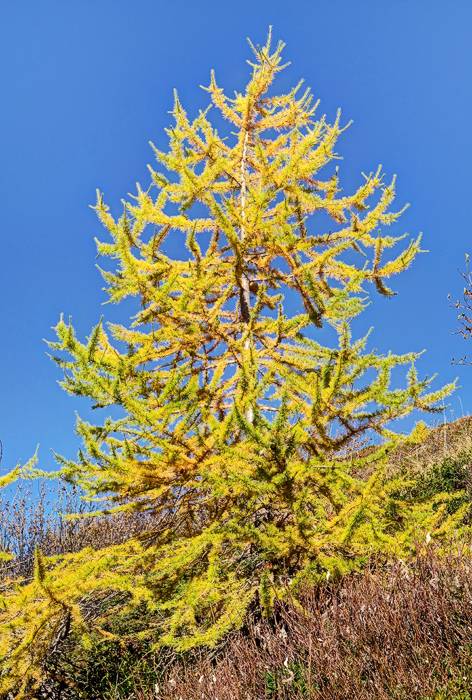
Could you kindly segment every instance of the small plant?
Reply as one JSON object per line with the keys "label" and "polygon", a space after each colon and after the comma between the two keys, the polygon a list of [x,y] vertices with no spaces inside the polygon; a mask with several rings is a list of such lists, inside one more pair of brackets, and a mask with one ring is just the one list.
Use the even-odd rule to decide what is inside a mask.
{"label": "small plant", "polygon": [[306,680],[306,670],[303,665],[298,662],[289,662],[287,657],[282,667],[273,671],[268,671],[266,674],[265,687],[266,685],[266,696],[269,698],[276,698],[281,696],[281,694],[287,694],[294,698],[300,699],[310,697]]}

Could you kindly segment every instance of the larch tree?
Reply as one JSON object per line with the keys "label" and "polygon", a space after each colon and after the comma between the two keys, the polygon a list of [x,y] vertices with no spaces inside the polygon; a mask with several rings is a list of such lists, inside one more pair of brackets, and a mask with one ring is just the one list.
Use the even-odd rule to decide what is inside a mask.
{"label": "larch tree", "polygon": [[[123,203],[122,213],[115,218],[99,192],[95,209],[110,238],[97,244],[99,253],[113,261],[103,273],[110,303],[130,297],[138,302],[137,313],[127,325],[98,323],[85,343],[78,339],[71,324],[60,319],[52,352],[64,372],[63,388],[71,394],[89,398],[97,409],[115,408],[112,416],[94,424],[78,419],[77,430],[84,444],[75,461],[59,457],[61,477],[81,488],[86,498],[102,500],[107,517],[139,512],[153,515],[140,537],[109,547],[46,560],[38,552],[34,581],[4,590],[0,649],[3,690],[22,679],[24,692],[41,679],[41,660],[67,622],[86,639],[94,625],[106,636],[107,616],[143,601],[155,615],[153,625],[139,633],[182,650],[195,645],[212,645],[241,621],[253,601],[266,611],[274,597],[326,576],[352,570],[377,552],[389,555],[409,551],[417,534],[425,529],[438,537],[452,525],[445,499],[431,507],[403,503],[398,478],[386,478],[388,453],[407,437],[394,431],[391,423],[417,409],[432,411],[453,387],[430,391],[430,380],[419,380],[415,368],[416,354],[380,355],[368,349],[368,338],[352,339],[350,321],[364,309],[371,287],[382,295],[392,295],[387,280],[406,269],[420,251],[419,237],[406,243],[385,231],[401,214],[392,210],[396,179],[386,182],[380,168],[363,179],[351,195],[340,191],[336,145],[343,130],[340,113],[332,123],[316,114],[317,104],[300,83],[287,94],[275,94],[272,85],[282,65],[282,42],[272,49],[270,35],[264,47],[254,48],[250,79],[244,91],[227,98],[212,72],[207,90],[212,108],[224,118],[217,132],[208,109],[191,119],[175,94],[167,151],[153,147],[158,165],[150,169],[151,185]],[[117,590],[116,603],[92,621],[82,613],[84,599]],[[391,371],[406,365],[406,379],[402,389],[391,385]]]}

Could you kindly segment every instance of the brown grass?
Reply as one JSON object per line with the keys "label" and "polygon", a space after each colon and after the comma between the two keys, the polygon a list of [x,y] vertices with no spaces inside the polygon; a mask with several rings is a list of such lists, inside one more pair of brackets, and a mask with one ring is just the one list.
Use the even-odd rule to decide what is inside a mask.
{"label": "brown grass", "polygon": [[[94,510],[91,505],[81,500],[78,491],[66,485],[61,485],[57,488],[47,488],[44,484],[36,485],[29,482],[19,482],[15,490],[8,495],[0,495],[0,551],[10,552],[15,556],[12,561],[0,564],[0,581],[3,575],[14,576],[29,576],[32,570],[35,547],[39,547],[45,556],[75,552],[87,547],[101,548],[122,542],[146,529],[151,523],[152,515],[136,513],[117,515],[113,517],[101,516],[87,517]],[[85,517],[69,519],[69,515],[81,514]]]}
{"label": "brown grass", "polygon": [[428,436],[420,445],[407,445],[398,449],[391,455],[390,461],[392,468],[400,468],[413,473],[423,473],[439,462],[449,457],[454,457],[460,453],[472,452],[472,417],[468,416],[449,423],[439,424],[431,430]]}
{"label": "brown grass", "polygon": [[[50,698],[65,700],[269,700],[399,700],[472,700],[472,581],[472,554],[465,546],[461,552],[442,558],[429,548],[413,561],[373,566],[361,573],[304,592],[302,607],[294,603],[279,604],[272,619],[261,619],[257,611],[249,616],[243,629],[230,635],[217,650],[204,649],[178,657],[170,651],[155,653],[141,644],[130,648],[119,646],[107,653],[102,644],[90,657],[80,655],[80,666],[63,668],[68,681],[55,691],[54,684],[46,683]],[[100,517],[69,521],[62,514],[87,511],[78,494],[66,488],[51,493],[25,484],[7,498],[0,499],[0,549],[15,552],[15,561],[0,565],[0,574],[30,576],[34,547],[39,546],[45,554],[72,552],[87,546],[102,547],[143,531],[150,516]],[[403,447],[391,457],[392,468],[423,473],[446,458],[464,454],[468,473],[468,453],[472,455],[472,420],[467,418],[434,429],[423,445]]]}
{"label": "brown grass", "polygon": [[293,604],[279,606],[273,620],[250,620],[245,630],[234,634],[218,654],[205,652],[174,665],[152,694],[143,697],[165,700],[256,700],[268,698],[280,700],[365,700],[403,699],[433,697],[469,698],[465,694],[435,696],[439,689],[451,684],[451,674],[456,676],[454,684],[461,683],[458,693],[472,688],[472,617],[472,561],[469,551],[445,558],[440,558],[430,549],[409,565],[399,562],[377,571],[371,570],[348,578],[339,583],[307,591],[303,599],[303,609]]}

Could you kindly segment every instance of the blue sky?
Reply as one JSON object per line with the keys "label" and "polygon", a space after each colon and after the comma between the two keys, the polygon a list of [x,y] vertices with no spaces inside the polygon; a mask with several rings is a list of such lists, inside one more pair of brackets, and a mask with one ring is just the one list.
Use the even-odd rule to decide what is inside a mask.
{"label": "blue sky", "polygon": [[264,0],[163,2],[156,0],[81,0],[76,2],[23,0],[1,4],[0,51],[2,106],[0,110],[1,271],[0,278],[0,438],[5,452],[1,470],[29,456],[39,442],[42,466],[51,467],[50,448],[72,457],[78,444],[73,430],[76,411],[85,412],[85,402],[66,396],[57,384],[59,370],[48,358],[43,338],[53,338],[51,329],[62,311],[71,316],[80,334],[85,336],[101,314],[116,319],[118,311],[101,305],[104,299],[93,239],[102,232],[90,208],[96,187],[103,189],[107,202],[116,207],[137,180],[147,184],[146,164],[152,161],[148,140],[164,146],[173,86],[190,112],[206,105],[206,96],[197,86],[207,83],[211,66],[228,92],[242,87],[248,71],[246,35],[262,43],[269,23],[287,44],[285,55],[293,63],[283,77],[285,86],[303,77],[321,100],[321,110],[332,116],[339,105],[354,123],[341,140],[341,179],[352,185],[358,176],[382,163],[387,173],[398,174],[398,203],[412,202],[397,231],[424,232],[424,247],[431,251],[393,283],[398,295],[393,300],[377,297],[356,325],[359,331],[375,326],[372,342],[381,351],[428,350],[418,366],[423,374],[438,372],[443,383],[458,375],[461,387],[450,400],[448,419],[472,412],[472,367],[453,367],[450,360],[469,349],[456,333],[455,315],[446,295],[460,295],[464,252],[472,250],[472,232],[469,220],[472,92],[470,48],[471,0],[395,0],[268,1]]}

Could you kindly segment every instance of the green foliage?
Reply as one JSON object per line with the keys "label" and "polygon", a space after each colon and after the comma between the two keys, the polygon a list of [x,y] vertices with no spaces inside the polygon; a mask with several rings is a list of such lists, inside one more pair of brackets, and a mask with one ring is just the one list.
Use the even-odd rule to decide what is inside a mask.
{"label": "green foliage", "polygon": [[420,504],[425,504],[427,508],[440,509],[449,516],[454,516],[456,523],[456,534],[460,534],[470,522],[471,508],[471,477],[470,473],[471,455],[470,450],[462,450],[454,454],[448,455],[420,473],[409,483],[405,484],[399,491],[394,494],[391,504],[400,501],[418,508]]}
{"label": "green foliage", "polygon": [[145,605],[138,605],[133,610],[112,616],[106,621],[106,630],[93,631],[85,637],[72,636],[63,651],[56,674],[67,687],[75,700],[85,700],[95,697],[111,700],[126,699],[150,692],[160,680],[164,667],[163,660],[153,652],[152,645],[149,639],[140,639],[139,633],[145,628],[146,624],[152,624],[152,619]]}
{"label": "green foliage", "polygon": [[[19,685],[26,695],[40,682],[42,661],[68,618],[75,634],[104,633],[103,614],[85,615],[83,602],[113,592],[118,594],[112,609],[122,613],[144,603],[155,615],[152,625],[138,634],[179,650],[217,643],[226,632],[239,625],[259,590],[264,606],[288,588],[358,567],[373,553],[398,554],[410,551],[419,532],[445,537],[462,514],[448,512],[447,503],[414,505],[400,498],[401,482],[384,478],[388,454],[407,437],[393,431],[391,423],[417,409],[433,410],[454,387],[430,391],[430,379],[419,380],[414,365],[417,353],[379,355],[367,349],[368,338],[352,339],[349,321],[363,310],[371,289],[391,296],[386,280],[407,268],[420,250],[419,237],[387,260],[384,256],[404,239],[384,232],[402,213],[391,211],[396,180],[386,183],[380,168],[364,178],[355,193],[341,194],[338,169],[325,170],[337,160],[336,141],[343,131],[339,113],[333,123],[317,115],[310,91],[300,92],[301,83],[285,95],[274,94],[272,84],[282,68],[282,43],[272,49],[270,35],[264,48],[255,48],[250,79],[244,91],[228,99],[212,74],[208,91],[212,104],[230,125],[221,136],[204,111],[191,121],[176,95],[167,151],[154,148],[159,170],[150,167],[151,187],[138,189],[119,217],[113,217],[100,192],[94,208],[111,239],[97,243],[99,253],[112,261],[102,272],[110,303],[135,298],[138,310],[128,325],[98,323],[85,343],[79,340],[70,322],[59,321],[51,348],[64,374],[62,386],[70,394],[90,398],[95,408],[119,407],[120,416],[92,424],[78,418],[77,431],[84,444],[75,461],[58,456],[62,478],[82,488],[86,498],[103,500],[108,514],[142,511],[153,515],[154,526],[124,544],[43,561],[38,554],[36,578],[19,587],[13,582],[2,595],[0,650],[0,689],[5,692]],[[393,388],[390,374],[399,367],[407,367],[404,385]],[[183,251],[181,257],[170,256],[166,244],[169,237]],[[320,213],[332,219],[326,230],[320,230]],[[357,450],[360,438],[371,444],[369,450]],[[316,335],[323,324],[330,333]]]}
{"label": "green foliage", "polygon": [[445,492],[449,493],[462,492],[470,493],[471,481],[470,467],[472,459],[472,453],[468,451],[462,451],[457,454],[448,456],[446,458],[419,475],[414,486],[409,493],[409,497],[416,500],[427,500],[440,493]]}
{"label": "green foliage", "polygon": [[472,700],[471,690],[472,686],[472,648],[470,644],[466,644],[458,652],[458,658],[446,658],[443,663],[449,677],[446,683],[441,683],[435,693],[420,700]]}
{"label": "green foliage", "polygon": [[275,698],[280,697],[279,693],[281,690],[286,698],[289,693],[298,699],[309,698],[309,688],[307,684],[306,676],[309,675],[306,668],[300,662],[289,662],[287,658],[283,666],[284,667],[273,670],[267,671],[265,681],[267,698]]}

